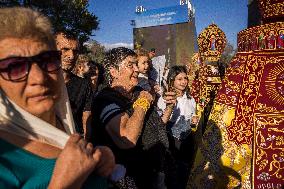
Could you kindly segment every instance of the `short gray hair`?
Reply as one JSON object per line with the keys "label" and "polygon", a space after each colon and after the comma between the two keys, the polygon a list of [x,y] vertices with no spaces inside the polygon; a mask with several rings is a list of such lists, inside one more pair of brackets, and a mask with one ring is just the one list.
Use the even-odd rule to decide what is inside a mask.
{"label": "short gray hair", "polygon": [[40,13],[29,8],[17,7],[11,8],[0,8],[0,40],[7,38],[15,38],[24,39],[26,38],[38,40],[39,42],[43,42],[47,44],[52,48],[56,48],[55,42],[53,34],[52,26],[48,18],[44,16]]}
{"label": "short gray hair", "polygon": [[112,83],[113,78],[111,77],[110,73],[110,69],[113,68],[118,68],[120,63],[126,58],[129,56],[137,56],[135,52],[133,50],[123,47],[117,47],[119,48],[114,48],[108,51],[105,56],[103,62],[105,80],[105,84],[109,87]]}

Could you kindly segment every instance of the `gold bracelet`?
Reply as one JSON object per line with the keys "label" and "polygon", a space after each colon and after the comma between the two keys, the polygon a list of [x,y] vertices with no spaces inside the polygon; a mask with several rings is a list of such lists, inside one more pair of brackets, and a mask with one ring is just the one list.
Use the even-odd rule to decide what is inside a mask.
{"label": "gold bracelet", "polygon": [[138,98],[133,104],[133,109],[138,106],[142,108],[146,113],[147,111],[150,107],[150,105],[149,101],[145,98]]}

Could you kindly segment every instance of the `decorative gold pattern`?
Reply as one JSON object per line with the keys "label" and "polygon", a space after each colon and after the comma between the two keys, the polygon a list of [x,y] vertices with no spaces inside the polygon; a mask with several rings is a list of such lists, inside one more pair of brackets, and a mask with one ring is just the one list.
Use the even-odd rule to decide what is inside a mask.
{"label": "decorative gold pattern", "polygon": [[228,139],[228,134],[226,128],[231,124],[235,114],[236,108],[215,102],[210,115],[207,128],[202,138],[202,143],[199,148],[194,166],[191,173],[188,184],[188,188],[194,188],[203,189],[207,188],[214,189],[225,188],[232,189],[241,187],[245,189],[251,189],[250,177],[251,163],[245,160],[252,158],[252,146],[246,145],[239,146],[235,143],[229,140]]}
{"label": "decorative gold pattern", "polygon": [[[226,188],[261,189],[272,188],[279,189],[283,188],[284,178],[284,105],[280,99],[282,89],[275,90],[281,86],[284,76],[282,77],[284,62],[284,52],[268,52],[262,51],[251,53],[238,53],[231,63],[211,112],[206,130],[202,138],[202,143],[199,148],[194,166],[189,181],[189,188]],[[241,88],[232,88],[233,83],[241,84]]]}
{"label": "decorative gold pattern", "polygon": [[[284,41],[283,37],[284,33],[284,22],[276,22],[274,23],[266,24],[250,28],[249,28],[238,33],[238,52],[244,52],[257,51],[265,49],[273,50],[278,49],[284,49]],[[261,40],[260,36],[262,35],[264,36]],[[262,41],[264,46],[261,46]],[[271,44],[273,46],[267,45],[271,43]],[[282,35],[281,34],[282,31]]]}
{"label": "decorative gold pattern", "polygon": [[269,74],[268,80],[266,81],[265,82],[266,88],[267,86],[269,96],[271,96],[272,100],[279,104],[284,104],[284,65],[282,64],[280,64],[276,66]]}
{"label": "decorative gold pattern", "polygon": [[[219,89],[221,83],[221,79],[219,75],[218,76],[219,72],[215,75],[212,73],[212,66],[214,70],[215,69],[218,69],[217,68],[211,65],[207,65],[203,63],[202,63],[199,70],[199,81],[200,85],[199,98],[200,100],[199,105],[202,107],[204,107],[208,104],[210,100],[215,97]],[[202,108],[199,110],[203,111],[203,109]]]}
{"label": "decorative gold pattern", "polygon": [[204,97],[205,99],[207,95],[206,92],[207,92],[205,87],[206,85],[206,76],[207,68],[205,64],[203,63],[202,63],[199,70],[199,74],[200,88],[200,98],[203,102],[203,100],[205,101]]}
{"label": "decorative gold pattern", "polygon": [[266,58],[266,70],[267,74],[262,77],[264,87],[262,92],[264,96],[260,96],[257,104],[254,118],[255,122],[254,135],[254,151],[256,152],[253,157],[253,178],[256,189],[262,186],[273,188],[282,188],[284,185],[284,129],[284,106],[283,99],[284,95],[282,87],[283,87],[284,75],[284,56]]}
{"label": "decorative gold pattern", "polygon": [[191,91],[192,89],[192,85],[195,78],[196,80],[196,72],[198,72],[200,63],[200,58],[198,53],[194,53],[194,54],[189,65],[187,65],[189,70],[188,71],[188,85],[190,89]]}
{"label": "decorative gold pattern", "polygon": [[[275,107],[270,107],[265,104],[259,103],[257,103],[256,108],[257,108],[259,112],[265,112],[269,113],[270,112],[271,113],[277,111]],[[284,110],[283,111],[284,113]]]}
{"label": "decorative gold pattern", "polygon": [[235,116],[236,109],[240,88],[234,86],[233,82],[240,87],[242,82],[247,55],[246,53],[238,53],[231,63],[227,71],[223,81],[217,98],[214,103],[207,128],[202,138],[202,144],[199,148],[194,166],[189,182],[189,188],[217,188],[215,189],[224,188],[234,188],[241,185],[243,188],[250,189],[251,185],[250,180],[250,175],[251,165],[250,161],[245,161],[252,158],[252,146],[246,145],[238,146],[235,142],[228,140],[228,133],[226,128],[230,126]]}
{"label": "decorative gold pattern", "polygon": [[257,57],[253,55],[249,55],[248,58],[247,66],[245,71],[245,75],[243,79],[242,88],[240,93],[240,97],[239,102],[237,109],[236,118],[233,123],[228,129],[229,136],[229,140],[235,141],[238,144],[252,144],[253,128],[253,123],[254,121],[252,116],[255,108],[260,86],[260,78],[262,76],[266,58],[262,57]]}
{"label": "decorative gold pattern", "polygon": [[202,59],[202,61],[217,61],[220,59],[221,55],[223,52],[227,42],[226,37],[223,31],[216,25],[215,24],[211,24],[200,33],[197,40],[198,40],[198,43],[200,55]]}
{"label": "decorative gold pattern", "polygon": [[[256,114],[255,121],[256,128],[254,133],[255,137],[254,149],[256,152],[254,159],[254,169],[253,180],[256,180],[258,182],[267,184],[268,183],[273,183],[275,188],[281,188],[281,182],[283,185],[284,179],[284,127],[283,129],[284,121],[284,111],[281,112],[274,112],[273,114],[269,113],[265,114]],[[255,189],[262,185],[260,184],[256,184]]]}
{"label": "decorative gold pattern", "polygon": [[238,53],[238,55],[233,59],[228,68],[226,72],[225,79],[224,77],[223,82],[219,91],[218,102],[229,105],[233,105],[236,106],[238,101],[239,95],[239,93],[241,89],[245,66],[247,59],[247,54],[245,53]]}
{"label": "decorative gold pattern", "polygon": [[284,1],[282,0],[257,0],[259,1],[259,5],[261,10],[262,17],[264,20],[275,17],[279,17],[284,16]]}

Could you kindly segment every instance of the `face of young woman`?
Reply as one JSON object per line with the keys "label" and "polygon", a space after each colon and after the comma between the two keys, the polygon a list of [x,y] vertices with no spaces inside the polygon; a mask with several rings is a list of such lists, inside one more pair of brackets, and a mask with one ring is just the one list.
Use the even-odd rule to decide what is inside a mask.
{"label": "face of young woman", "polygon": [[138,57],[138,69],[139,73],[146,74],[149,68],[149,58],[146,56],[142,56]]}
{"label": "face of young woman", "polygon": [[[18,62],[9,62],[10,66],[13,66],[13,72],[9,73],[11,79],[11,73],[13,73],[13,77],[15,77],[23,72],[27,74],[23,80],[17,81],[13,81],[0,77],[0,87],[7,97],[19,106],[28,112],[38,117],[41,117],[45,114],[53,110],[56,102],[59,98],[60,94],[59,71],[57,70],[51,73],[43,70],[43,69],[40,65],[49,61],[49,66],[55,66],[55,59],[52,57],[45,58],[40,58],[36,61],[32,62],[29,71],[22,71],[26,69],[26,68],[19,65],[23,65],[27,62],[16,63]],[[28,39],[8,38],[0,41],[0,60],[2,60],[11,57],[32,57],[51,50],[55,50],[57,49],[52,49],[46,44],[42,42],[39,42],[33,39]],[[60,57],[56,61],[60,66]],[[53,67],[48,67],[51,69]]]}
{"label": "face of young woman", "polygon": [[180,73],[175,77],[174,84],[174,88],[180,92],[184,92],[184,91],[186,88],[188,84],[188,79],[186,73],[182,73],[184,72]]}

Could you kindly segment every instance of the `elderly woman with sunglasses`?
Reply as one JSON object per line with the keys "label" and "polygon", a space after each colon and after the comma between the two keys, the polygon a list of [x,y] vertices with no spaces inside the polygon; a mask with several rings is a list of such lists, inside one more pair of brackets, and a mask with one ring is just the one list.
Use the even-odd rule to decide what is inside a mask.
{"label": "elderly woman with sunglasses", "polygon": [[105,180],[93,175],[107,176],[112,172],[114,165],[114,158],[112,152],[106,147],[95,147],[90,143],[86,142],[82,137],[74,133],[74,125],[66,91],[60,66],[60,53],[57,51],[50,24],[47,18],[34,11],[24,8],[2,8],[0,11],[0,147],[0,188],[103,188],[107,186]]}

